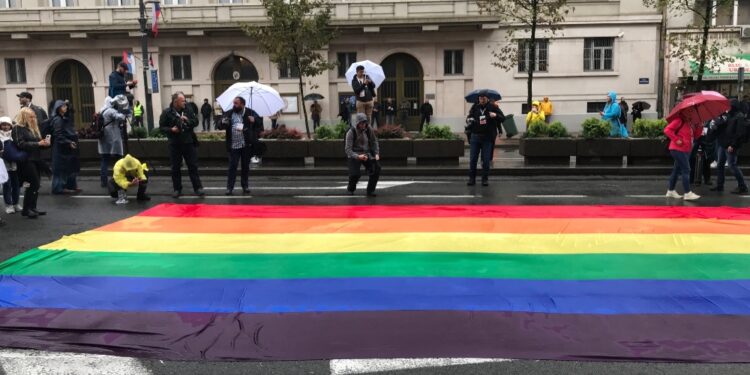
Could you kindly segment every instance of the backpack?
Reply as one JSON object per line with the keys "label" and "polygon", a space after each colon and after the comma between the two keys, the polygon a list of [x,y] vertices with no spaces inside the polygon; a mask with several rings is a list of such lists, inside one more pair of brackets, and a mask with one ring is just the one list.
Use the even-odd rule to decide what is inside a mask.
{"label": "backpack", "polygon": [[736,121],[739,123],[738,126],[740,132],[739,141],[739,145],[740,145],[750,142],[750,122],[744,114],[740,114],[736,116]]}
{"label": "backpack", "polygon": [[111,121],[108,123],[104,123],[104,115],[100,112],[96,112],[93,117],[93,120],[91,126],[91,130],[90,132],[92,136],[99,139],[103,137],[103,129],[113,121]]}
{"label": "backpack", "polygon": [[[20,150],[13,140],[10,139],[3,142],[3,152],[2,157],[6,160],[12,162],[22,162],[28,159],[28,154],[26,151]],[[13,131],[18,131],[14,126]]]}

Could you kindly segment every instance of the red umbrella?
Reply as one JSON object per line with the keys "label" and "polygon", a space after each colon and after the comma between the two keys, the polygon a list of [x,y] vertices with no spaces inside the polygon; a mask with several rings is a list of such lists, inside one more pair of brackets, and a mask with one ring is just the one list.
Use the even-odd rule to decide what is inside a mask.
{"label": "red umbrella", "polygon": [[701,125],[706,121],[716,118],[730,109],[730,104],[728,99],[719,93],[714,91],[703,91],[699,93],[691,93],[684,96],[683,101],[676,105],[667,117],[667,121],[671,121],[681,115],[690,122],[697,125]]}

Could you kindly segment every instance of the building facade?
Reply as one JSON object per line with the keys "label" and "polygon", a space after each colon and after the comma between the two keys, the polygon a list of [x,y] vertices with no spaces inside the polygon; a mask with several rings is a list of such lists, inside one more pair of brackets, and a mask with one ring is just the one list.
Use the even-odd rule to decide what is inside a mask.
{"label": "building facade", "polygon": [[[469,106],[462,97],[475,88],[494,88],[503,94],[502,109],[507,113],[521,114],[526,98],[526,76],[523,65],[508,72],[494,66],[492,52],[507,42],[506,25],[481,12],[474,1],[448,0],[334,0],[334,23],[340,34],[327,48],[328,58],[343,65],[319,76],[305,78],[305,84],[323,96],[323,123],[336,121],[340,99],[351,95],[352,90],[342,73],[351,62],[366,59],[382,64],[389,79],[379,88],[381,100],[389,96],[398,104],[406,102],[409,108],[408,129],[418,127],[418,107],[426,97],[435,107],[434,123],[448,124],[460,131]],[[143,80],[137,5],[131,0],[3,0],[5,7],[0,9],[0,59],[6,74],[0,77],[0,113],[14,115],[18,107],[17,92],[31,91],[37,105],[53,99],[70,99],[77,111],[76,124],[83,127],[105,100],[108,76],[126,49],[137,57],[135,79]],[[555,113],[573,132],[584,117],[596,115],[610,90],[629,100],[656,101],[660,13],[642,6],[640,1],[620,0],[570,0],[574,9],[554,38],[540,42],[537,52],[540,61],[534,84],[535,99],[550,96],[555,106]],[[274,87],[290,102],[281,122],[300,128],[303,122],[296,72],[271,63],[252,40],[240,31],[239,24],[264,22],[265,14],[259,0],[164,0],[158,38],[149,40],[149,52],[159,78],[158,91],[152,96],[155,116],[168,104],[171,93],[180,90],[200,104],[205,97],[212,101],[222,90],[237,81],[257,80]],[[146,85],[140,81],[134,95],[142,101]]]}

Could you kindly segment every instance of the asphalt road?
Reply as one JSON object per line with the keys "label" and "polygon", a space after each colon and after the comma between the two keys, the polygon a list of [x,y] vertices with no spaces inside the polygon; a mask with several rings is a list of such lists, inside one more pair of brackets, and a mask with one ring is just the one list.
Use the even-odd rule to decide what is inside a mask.
{"label": "asphalt road", "polygon": [[[463,178],[420,178],[416,179],[390,178],[385,175],[376,198],[366,198],[362,189],[354,196],[348,196],[345,191],[346,177],[312,178],[273,178],[251,179],[252,195],[224,197],[224,179],[208,178],[203,180],[209,196],[204,199],[188,196],[177,200],[184,203],[231,204],[322,205],[425,204],[608,205],[668,205],[745,207],[750,205],[750,198],[709,192],[707,187],[699,187],[694,190],[704,198],[693,202],[663,198],[666,191],[666,177],[555,177],[493,178],[489,187],[467,187]],[[204,363],[105,358],[80,362],[75,356],[65,359],[39,352],[0,350],[0,373],[17,374],[33,373],[201,374],[358,374],[376,371],[386,374],[684,374],[750,374],[750,366],[738,364],[716,365],[616,362],[499,361],[479,364],[450,365],[456,362],[434,361],[417,364],[407,361],[353,362],[320,361],[306,362],[254,362]],[[44,181],[39,206],[49,214],[37,220],[24,219],[18,214],[10,215],[0,214],[9,224],[0,230],[0,259],[4,260],[31,248],[53,241],[64,235],[77,233],[128,217],[159,203],[173,202],[168,178],[152,178],[150,192],[154,199],[145,205],[134,201],[125,206],[115,206],[93,179],[83,179],[81,186],[85,191],[78,197],[49,196],[49,181]],[[727,184],[728,191],[734,187],[730,180]],[[421,366],[415,369],[401,370],[395,369]],[[72,368],[59,365],[69,362]],[[114,367],[103,368],[108,363]]]}

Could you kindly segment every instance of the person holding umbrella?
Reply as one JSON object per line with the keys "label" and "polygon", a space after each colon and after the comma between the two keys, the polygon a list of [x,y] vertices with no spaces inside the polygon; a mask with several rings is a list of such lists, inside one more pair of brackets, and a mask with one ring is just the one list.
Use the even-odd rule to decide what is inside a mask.
{"label": "person holding umbrella", "polygon": [[483,170],[482,171],[482,186],[488,186],[489,173],[494,141],[501,129],[499,128],[504,120],[504,116],[501,110],[489,102],[489,97],[488,93],[483,91],[478,94],[478,103],[472,106],[467,117],[467,131],[470,132],[470,166],[468,186],[473,186],[476,184],[477,166],[478,159],[481,152]]}
{"label": "person holding umbrella", "polygon": [[314,100],[310,107],[311,116],[313,123],[313,130],[317,129],[320,125],[321,120],[322,108],[320,104],[319,104],[317,100]]}
{"label": "person holding umbrella", "polygon": [[232,110],[226,113],[219,125],[219,129],[226,131],[225,143],[230,162],[227,177],[227,186],[226,195],[232,195],[235,186],[237,165],[241,162],[241,184],[244,194],[250,194],[248,181],[249,175],[249,149],[255,140],[256,134],[253,130],[255,124],[261,121],[260,116],[253,110],[245,107],[246,103],[245,99],[241,97],[235,97]]}
{"label": "person holding umbrella", "polygon": [[356,99],[356,109],[357,113],[365,113],[368,118],[368,125],[372,120],[372,113],[374,105],[374,98],[377,95],[375,91],[376,87],[375,83],[365,74],[365,67],[361,65],[356,67],[356,76],[352,79],[351,83]]}
{"label": "person holding umbrella", "polygon": [[[693,142],[702,136],[702,126],[693,124],[688,116],[682,113],[673,119],[665,129],[664,134],[670,139],[669,150],[675,162],[669,180],[666,197],[671,198],[682,198],[687,201],[696,200],[701,197],[691,191],[689,156],[692,149]],[[678,177],[681,177],[684,193],[684,197],[675,191]]]}
{"label": "person holding umbrella", "polygon": [[633,104],[631,108],[632,110],[631,112],[633,124],[638,119],[642,119],[642,112],[646,110],[650,109],[650,105],[646,102],[640,101],[638,101]]}

